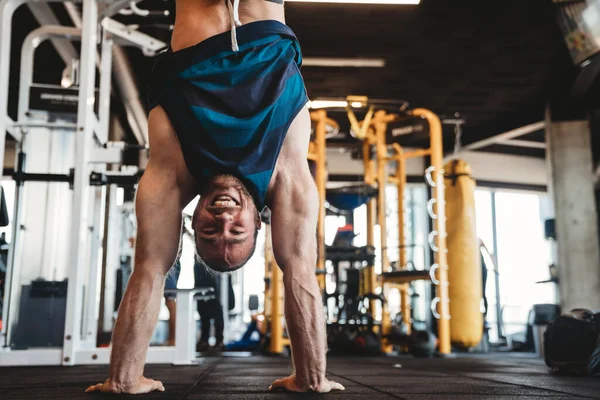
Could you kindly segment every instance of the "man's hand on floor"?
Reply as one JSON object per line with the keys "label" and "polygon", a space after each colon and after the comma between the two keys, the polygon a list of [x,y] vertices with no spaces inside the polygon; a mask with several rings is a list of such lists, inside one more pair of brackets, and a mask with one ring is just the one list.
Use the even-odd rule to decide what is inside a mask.
{"label": "man's hand on floor", "polygon": [[[295,376],[290,376],[276,381],[271,385],[269,389],[270,391],[281,390],[292,392],[308,392],[309,390],[301,388],[296,382]],[[334,390],[338,390],[342,391],[345,390],[344,386],[338,383],[329,380],[325,380],[323,384],[318,388],[311,392],[323,393],[327,393]]]}
{"label": "man's hand on floor", "polygon": [[121,394],[143,394],[155,391],[163,392],[165,389],[162,382],[142,377],[136,386],[126,387],[122,387],[113,382],[109,379],[102,383],[90,386],[85,392],[87,393],[96,391],[104,393]]}

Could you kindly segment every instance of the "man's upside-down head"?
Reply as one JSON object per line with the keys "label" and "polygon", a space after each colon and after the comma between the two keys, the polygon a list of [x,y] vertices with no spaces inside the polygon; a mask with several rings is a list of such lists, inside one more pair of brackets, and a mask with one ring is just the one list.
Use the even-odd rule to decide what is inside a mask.
{"label": "man's upside-down head", "polygon": [[232,272],[244,266],[252,256],[255,250],[258,232],[261,226],[260,214],[250,193],[241,181],[232,175],[217,175],[208,184],[201,196],[194,213],[193,224],[198,258],[211,269],[218,272]]}

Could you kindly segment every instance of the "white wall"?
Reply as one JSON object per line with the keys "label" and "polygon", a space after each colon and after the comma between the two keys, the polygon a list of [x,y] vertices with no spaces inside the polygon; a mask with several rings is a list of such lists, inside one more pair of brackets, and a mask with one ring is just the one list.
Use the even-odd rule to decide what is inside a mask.
{"label": "white wall", "polygon": [[[327,149],[327,170],[330,175],[334,175],[338,174],[345,175],[361,175],[364,173],[363,162],[362,160],[352,160],[350,152],[344,152],[339,149],[331,149]],[[422,158],[417,158],[407,160],[407,175],[423,175],[426,167],[425,166]]]}
{"label": "white wall", "polygon": [[547,163],[544,159],[529,157],[499,154],[480,152],[465,151],[460,153],[460,158],[464,160],[471,165],[475,179],[488,181],[508,183],[536,185],[548,185],[548,178]]}
{"label": "white wall", "polygon": [[[536,158],[480,152],[464,151],[459,156],[471,165],[476,180],[490,181],[502,183],[537,185],[547,185],[548,181],[546,160]],[[352,160],[349,152],[343,152],[338,149],[327,149],[327,160],[328,172],[332,175],[336,174],[359,175],[363,174],[363,167],[362,160]],[[407,162],[407,176],[418,176],[423,175],[426,167],[423,158],[411,159]]]}

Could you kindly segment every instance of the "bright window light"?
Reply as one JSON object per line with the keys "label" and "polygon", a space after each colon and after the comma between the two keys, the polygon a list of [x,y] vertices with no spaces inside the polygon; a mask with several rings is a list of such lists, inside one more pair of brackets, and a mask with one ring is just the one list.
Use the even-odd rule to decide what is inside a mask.
{"label": "bright window light", "polygon": [[286,0],[286,2],[296,2],[319,3],[334,3],[357,4],[368,4],[391,5],[418,5],[420,2],[420,0]]}

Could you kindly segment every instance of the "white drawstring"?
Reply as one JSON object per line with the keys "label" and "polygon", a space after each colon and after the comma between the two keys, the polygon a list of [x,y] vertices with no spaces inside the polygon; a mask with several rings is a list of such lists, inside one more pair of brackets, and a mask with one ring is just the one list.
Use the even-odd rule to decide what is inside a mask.
{"label": "white drawstring", "polygon": [[228,8],[230,14],[231,24],[231,32],[232,50],[237,52],[239,49],[237,38],[236,28],[242,25],[241,21],[239,19],[239,8],[240,0],[226,0]]}

